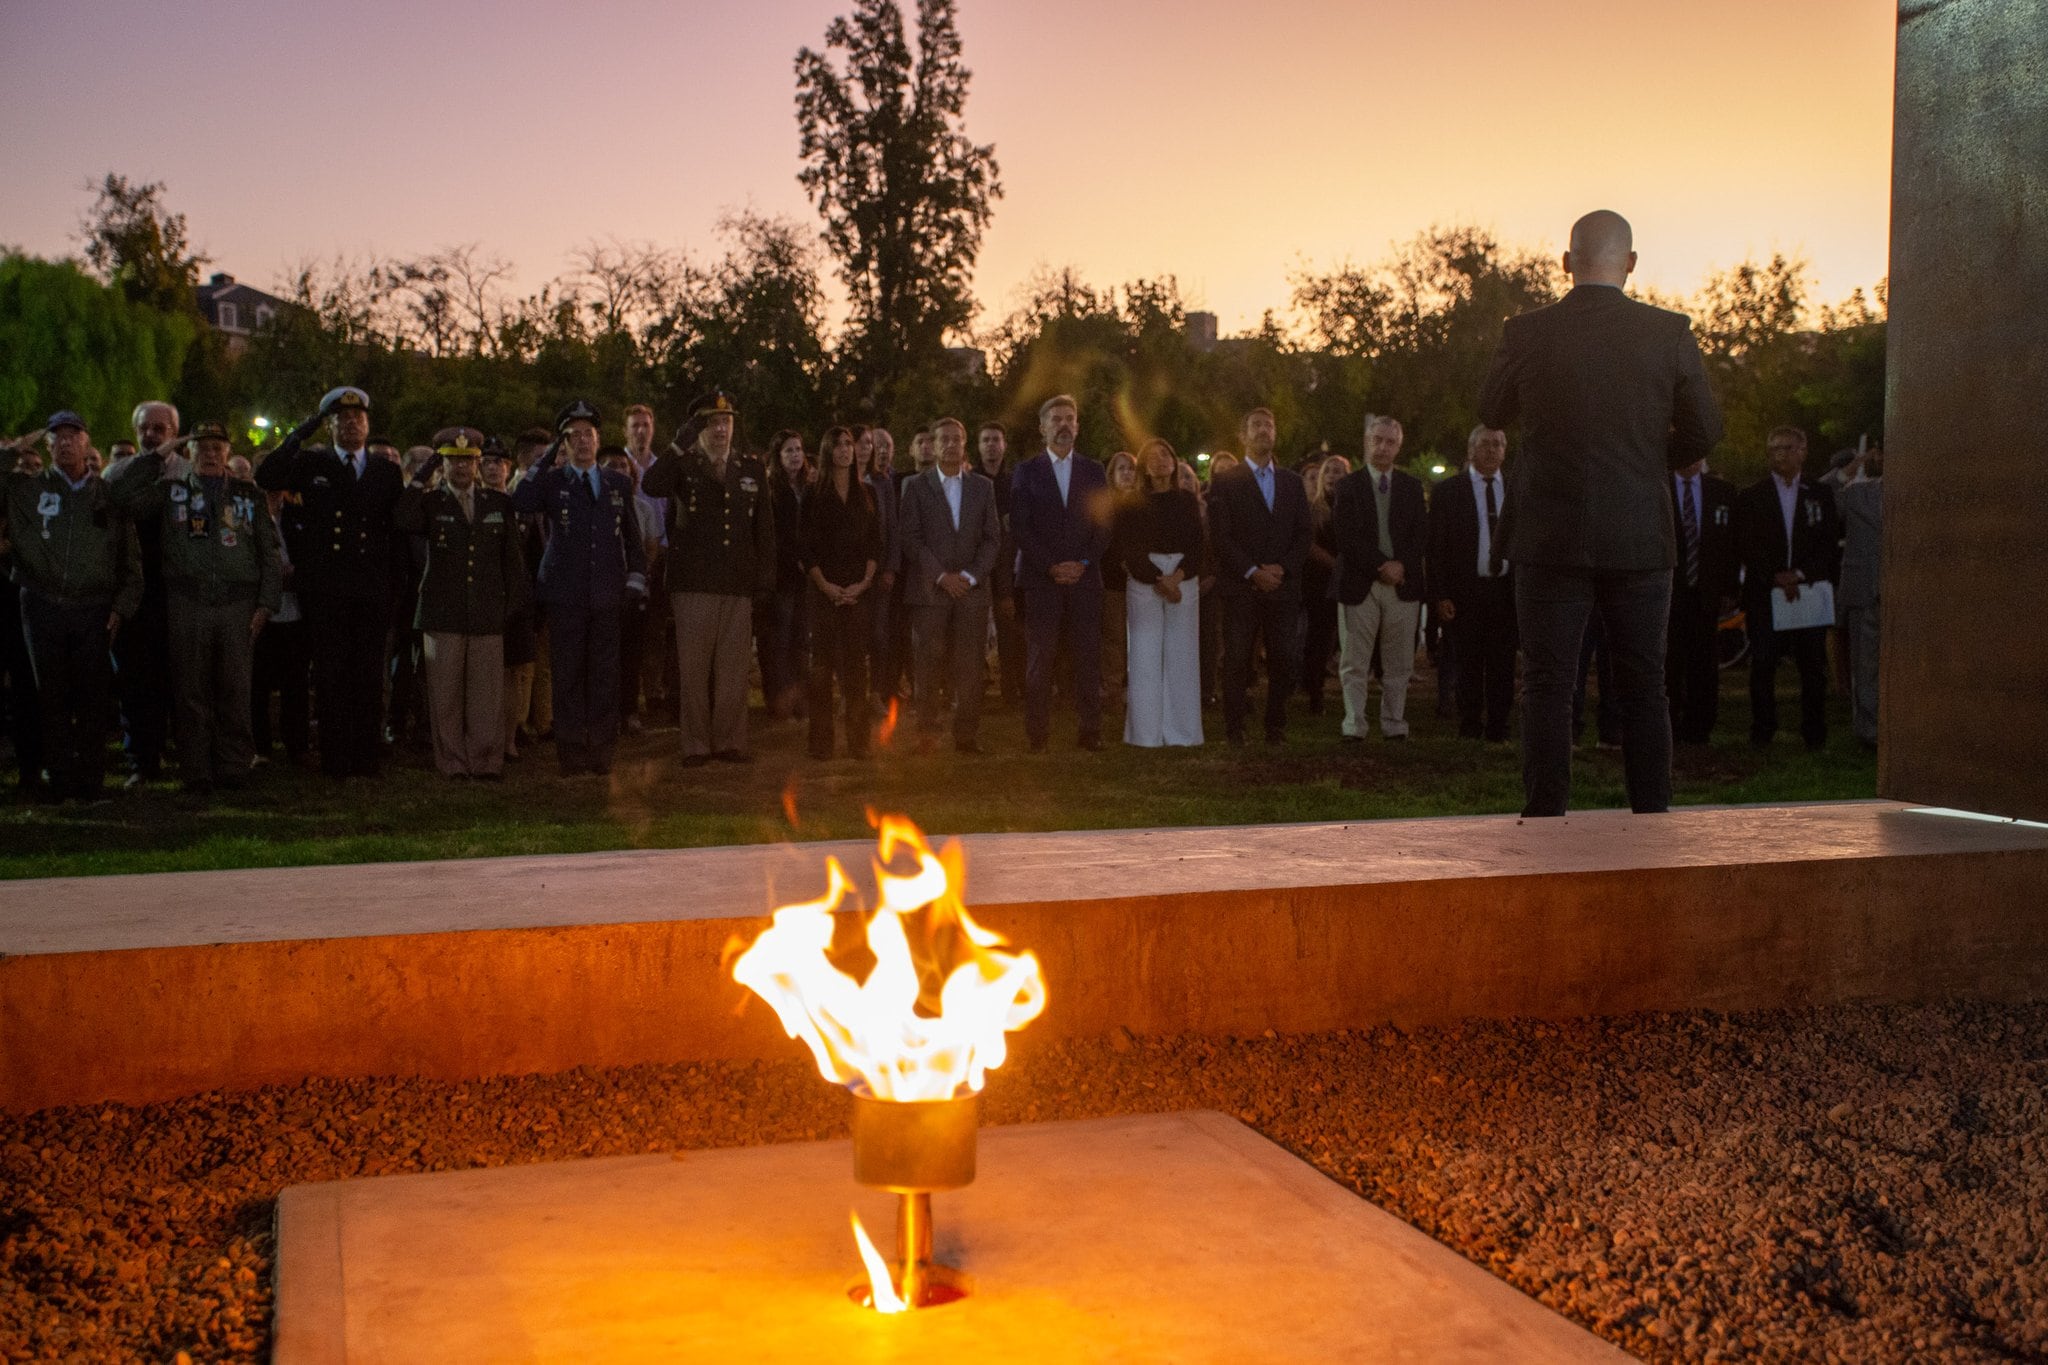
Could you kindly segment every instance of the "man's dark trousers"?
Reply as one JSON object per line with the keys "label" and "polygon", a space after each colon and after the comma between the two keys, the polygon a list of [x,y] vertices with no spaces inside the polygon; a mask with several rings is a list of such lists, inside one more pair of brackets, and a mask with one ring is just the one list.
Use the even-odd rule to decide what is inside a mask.
{"label": "man's dark trousers", "polygon": [[1269,593],[1246,587],[1227,591],[1223,598],[1223,648],[1221,689],[1226,731],[1232,740],[1244,736],[1255,643],[1263,639],[1267,669],[1265,732],[1269,740],[1283,737],[1286,723],[1286,702],[1296,682],[1295,669],[1300,656],[1294,628],[1301,609],[1301,593],[1283,588]]}
{"label": "man's dark trousers", "polygon": [[943,729],[943,696],[950,692],[953,704],[953,734],[957,743],[971,743],[976,739],[983,695],[990,594],[985,586],[935,605],[914,605],[909,608],[913,640],[914,688],[920,733],[932,735]]}
{"label": "man's dark trousers", "polygon": [[107,625],[111,604],[62,605],[29,589],[21,589],[21,612],[36,680],[43,727],[43,753],[50,775],[50,790],[54,796],[88,798],[98,795],[103,787],[112,677]]}
{"label": "man's dark trousers", "polygon": [[1517,630],[1511,578],[1476,579],[1452,620],[1444,626],[1445,657],[1455,661],[1455,687],[1460,736],[1494,741],[1507,740],[1513,707]]}
{"label": "man's dark trousers", "polygon": [[1778,662],[1789,654],[1796,664],[1801,686],[1801,734],[1809,748],[1820,748],[1826,743],[1826,704],[1828,685],[1825,626],[1780,632],[1772,628],[1769,601],[1747,611],[1750,656],[1751,742],[1765,745],[1775,735],[1779,722],[1775,685]]}
{"label": "man's dark trousers", "polygon": [[1612,658],[1621,716],[1625,779],[1632,811],[1645,814],[1669,810],[1671,734],[1664,684],[1664,665],[1672,570],[1609,571],[1517,564],[1514,573],[1518,624],[1524,661],[1523,740],[1526,816],[1563,816],[1569,797],[1572,738],[1572,698],[1582,640],[1590,620],[1597,611]]}
{"label": "man's dark trousers", "polygon": [[553,700],[557,756],[564,774],[609,770],[619,727],[621,606],[589,607],[550,603],[548,607],[554,692]]}
{"label": "man's dark trousers", "polygon": [[1674,736],[1679,743],[1707,744],[1717,721],[1719,699],[1718,604],[1703,598],[1698,588],[1674,583],[1666,671]]}
{"label": "man's dark trousers", "polygon": [[131,772],[152,780],[160,775],[170,720],[172,681],[167,604],[163,587],[154,581],[146,587],[143,604],[134,617],[124,622],[113,643],[123,749]]}
{"label": "man's dark trousers", "polygon": [[385,600],[302,592],[304,613],[312,644],[315,712],[322,771],[331,776],[376,775],[380,768],[381,724],[390,606]]}
{"label": "man's dark trousers", "polygon": [[1023,592],[1027,641],[1026,712],[1027,739],[1036,746],[1047,742],[1050,732],[1051,700],[1055,658],[1063,642],[1072,665],[1072,689],[1078,716],[1078,738],[1099,741],[1101,728],[1100,650],[1103,587],[1099,578],[1086,578],[1072,586],[1052,583],[1032,587]]}

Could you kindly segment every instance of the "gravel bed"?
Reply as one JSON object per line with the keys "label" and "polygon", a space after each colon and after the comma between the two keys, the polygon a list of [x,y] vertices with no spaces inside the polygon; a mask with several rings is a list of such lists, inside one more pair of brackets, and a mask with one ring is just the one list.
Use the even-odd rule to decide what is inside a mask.
{"label": "gravel bed", "polygon": [[[991,1082],[986,1119],[995,1124],[1208,1106],[1230,1114],[1534,1296],[1646,1360],[2048,1361],[2048,1006],[1947,1005],[1475,1024],[1405,1033],[1393,1028],[1289,1037],[1034,1041],[1028,1035]],[[0,1119],[0,1359],[82,1361],[260,1361],[270,1350],[274,1195],[286,1184],[348,1177],[844,1136],[844,1100],[796,1057],[786,1063],[652,1066],[468,1082],[326,1081],[136,1107],[75,1108]]]}

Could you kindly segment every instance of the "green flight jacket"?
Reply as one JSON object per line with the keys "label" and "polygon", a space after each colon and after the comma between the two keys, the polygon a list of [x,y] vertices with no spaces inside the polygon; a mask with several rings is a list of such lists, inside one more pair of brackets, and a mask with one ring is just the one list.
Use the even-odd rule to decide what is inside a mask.
{"label": "green flight jacket", "polygon": [[773,503],[763,461],[734,452],[728,459],[722,480],[714,475],[710,462],[696,447],[684,453],[672,445],[655,459],[643,478],[642,491],[650,497],[667,499],[669,531],[664,584],[669,593],[695,593],[750,597],[775,590],[777,576]]}
{"label": "green flight jacket", "polygon": [[414,628],[427,632],[469,635],[502,635],[507,617],[529,604],[532,585],[524,565],[520,526],[508,495],[477,485],[473,487],[474,521],[464,518],[456,493],[446,487],[429,491],[410,485],[402,493],[393,514],[394,527],[402,533],[427,537],[427,563],[421,579]]}
{"label": "green flight jacket", "polygon": [[4,485],[4,507],[12,549],[14,580],[57,604],[68,606],[109,606],[123,617],[132,617],[140,604],[143,590],[140,546],[131,520],[120,510],[104,480],[93,474],[76,490],[52,463],[34,476],[18,471],[19,450],[0,446],[0,485]]}
{"label": "green flight jacket", "polygon": [[193,469],[177,479],[165,476],[163,456],[152,451],[118,462],[109,472],[108,483],[117,504],[134,519],[159,518],[161,527],[162,569],[168,588],[212,607],[243,600],[274,614],[280,607],[282,568],[278,532],[263,492],[251,481],[227,477],[222,480],[221,506],[213,506],[200,475]]}

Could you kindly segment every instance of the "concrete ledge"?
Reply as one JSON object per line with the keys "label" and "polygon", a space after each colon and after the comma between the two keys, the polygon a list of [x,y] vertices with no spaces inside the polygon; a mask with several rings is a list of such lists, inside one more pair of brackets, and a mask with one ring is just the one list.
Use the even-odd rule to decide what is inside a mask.
{"label": "concrete ledge", "polygon": [[[2048,829],[1946,817],[1887,802],[1698,810],[1651,818],[1604,812],[1526,824],[1510,817],[969,838],[969,900],[979,915],[1045,960],[1051,1007],[1024,1040],[1095,1034],[1121,1024],[1141,1033],[1299,1031],[1480,1016],[1549,1016],[1691,1008],[1743,1009],[1855,1000],[2038,999],[2048,992]],[[724,976],[721,951],[774,901],[816,894],[826,850],[862,869],[866,844],[671,851],[0,883],[0,1105],[13,1110],[113,1100],[134,1102],[322,1076],[409,1074],[446,1078],[662,1061],[794,1055],[770,1013]]]}

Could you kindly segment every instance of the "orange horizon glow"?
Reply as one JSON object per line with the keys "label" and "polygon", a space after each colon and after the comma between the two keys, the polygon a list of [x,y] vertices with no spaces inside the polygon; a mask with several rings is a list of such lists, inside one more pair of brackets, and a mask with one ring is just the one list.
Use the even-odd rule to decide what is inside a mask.
{"label": "orange horizon glow", "polygon": [[[1783,251],[1810,261],[1818,303],[1875,283],[1887,270],[1894,7],[1870,0],[1648,7],[1598,0],[1545,7],[1453,0],[1429,8],[1353,3],[1098,5],[1056,0],[1029,7],[961,0],[960,25],[973,80],[967,131],[996,148],[1005,187],[975,277],[985,326],[1001,319],[1036,268],[1072,266],[1098,287],[1168,273],[1230,333],[1289,310],[1290,272],[1377,261],[1430,224],[1476,224],[1510,246],[1555,252],[1578,212],[1611,206],[1636,225],[1642,285],[1688,296],[1712,270]],[[848,0],[790,0],[768,7],[620,0],[580,9],[359,0],[306,11],[204,0],[173,8],[113,0],[93,6],[13,5],[0,12],[0,158],[9,186],[0,239],[45,256],[72,253],[87,181],[109,171],[161,181],[215,268],[264,288],[303,260],[416,254],[471,241],[512,261],[522,293],[564,272],[576,245],[613,236],[714,253],[713,224],[733,207],[817,222],[798,187],[791,60]]]}

